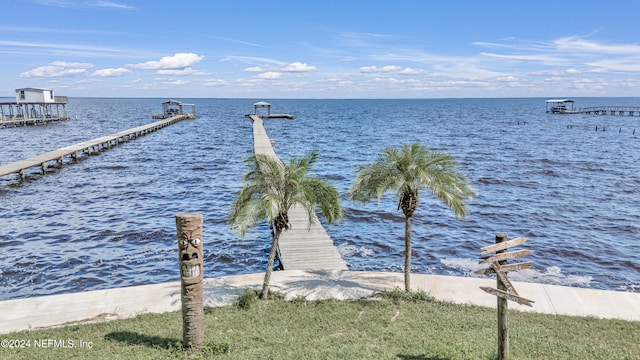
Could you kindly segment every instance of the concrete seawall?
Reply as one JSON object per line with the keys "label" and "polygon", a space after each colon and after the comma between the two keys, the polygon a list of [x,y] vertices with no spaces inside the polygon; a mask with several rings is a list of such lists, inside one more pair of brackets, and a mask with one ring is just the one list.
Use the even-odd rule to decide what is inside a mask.
{"label": "concrete seawall", "polygon": [[[80,323],[93,322],[133,317],[143,313],[158,313],[181,310],[180,281],[166,283],[11,300],[0,302],[0,334]],[[621,292],[568,287],[533,283],[513,282],[522,296],[534,301],[533,308],[512,303],[508,304],[511,310],[563,315],[582,316],[640,321],[640,293]],[[329,299],[356,299],[371,296],[375,291],[403,288],[403,273],[347,271],[314,271],[286,270],[273,272],[271,282],[271,289],[284,293],[288,299],[304,295],[308,300]],[[412,274],[412,289],[425,291],[439,300],[461,304],[474,305],[496,308],[496,297],[485,293],[479,286],[495,286],[496,279],[459,277],[419,274]],[[247,288],[260,288],[264,273],[255,273],[204,279],[204,305],[211,307],[229,305]]]}

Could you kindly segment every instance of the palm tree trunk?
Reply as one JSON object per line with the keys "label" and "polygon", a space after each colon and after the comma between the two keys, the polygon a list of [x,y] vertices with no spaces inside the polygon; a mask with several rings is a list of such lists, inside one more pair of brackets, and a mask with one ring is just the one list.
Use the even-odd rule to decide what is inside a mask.
{"label": "palm tree trunk", "polygon": [[273,267],[277,251],[279,237],[281,232],[281,230],[276,229],[274,232],[273,238],[269,255],[266,268],[262,289],[260,296],[261,299],[266,299],[268,294],[268,288]]}
{"label": "palm tree trunk", "polygon": [[405,291],[409,292],[411,288],[410,280],[411,262],[411,217],[407,216],[405,218],[405,256],[404,273]]}

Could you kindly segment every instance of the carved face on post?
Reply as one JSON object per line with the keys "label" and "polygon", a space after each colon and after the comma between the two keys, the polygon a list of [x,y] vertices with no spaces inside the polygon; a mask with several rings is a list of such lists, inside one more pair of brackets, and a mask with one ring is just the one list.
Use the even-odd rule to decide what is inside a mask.
{"label": "carved face on post", "polygon": [[184,285],[189,285],[201,282],[203,278],[203,256],[201,235],[199,234],[191,238],[182,233],[182,237],[178,239],[179,253],[179,257],[181,280]]}
{"label": "carved face on post", "polygon": [[203,320],[204,316],[203,299],[203,246],[202,241],[203,237],[203,219],[201,214],[184,213],[186,214],[176,214],[177,241],[178,239],[180,272],[181,284],[181,294],[183,325],[183,346],[189,348],[197,348],[202,346],[204,339],[204,329]]}
{"label": "carved face on post", "polygon": [[202,229],[202,215],[198,214],[178,214],[176,217],[177,237],[179,250],[179,260],[181,280],[183,285],[190,285],[202,282],[203,278],[203,268]]}

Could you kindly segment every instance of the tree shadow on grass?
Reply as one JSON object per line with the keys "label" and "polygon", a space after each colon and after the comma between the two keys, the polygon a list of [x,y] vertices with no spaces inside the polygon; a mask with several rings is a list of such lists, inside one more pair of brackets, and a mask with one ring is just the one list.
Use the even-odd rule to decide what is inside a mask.
{"label": "tree shadow on grass", "polygon": [[153,348],[157,348],[171,350],[175,350],[182,349],[182,345],[179,339],[156,336],[151,336],[129,331],[119,331],[117,332],[112,332],[105,335],[105,340],[122,342],[131,345],[144,345]]}
{"label": "tree shadow on grass", "polygon": [[416,355],[401,354],[397,355],[399,359],[406,360],[451,360],[451,358],[440,357],[438,356],[417,355]]}

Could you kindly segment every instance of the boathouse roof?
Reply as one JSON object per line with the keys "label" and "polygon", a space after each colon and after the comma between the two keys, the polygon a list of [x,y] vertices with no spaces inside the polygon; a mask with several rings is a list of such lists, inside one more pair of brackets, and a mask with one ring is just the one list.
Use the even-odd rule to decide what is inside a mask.
{"label": "boathouse roof", "polygon": [[162,105],[180,105],[189,106],[193,106],[194,104],[183,103],[183,102],[178,101],[170,99],[171,100],[169,100],[162,102]]}
{"label": "boathouse roof", "polygon": [[256,103],[255,102],[254,106],[269,106],[272,105],[268,103],[263,101],[260,101]]}
{"label": "boathouse roof", "polygon": [[170,100],[165,101],[161,104],[177,104],[175,105],[183,104],[181,102],[174,100],[170,99]]}
{"label": "boathouse roof", "polygon": [[548,103],[558,103],[571,102],[575,102],[574,100],[568,99],[551,99],[546,101]]}
{"label": "boathouse roof", "polygon": [[23,90],[26,91],[51,91],[51,89],[39,88],[28,87],[26,88],[19,88],[15,90],[18,91]]}

